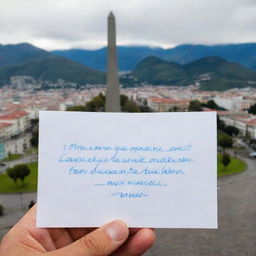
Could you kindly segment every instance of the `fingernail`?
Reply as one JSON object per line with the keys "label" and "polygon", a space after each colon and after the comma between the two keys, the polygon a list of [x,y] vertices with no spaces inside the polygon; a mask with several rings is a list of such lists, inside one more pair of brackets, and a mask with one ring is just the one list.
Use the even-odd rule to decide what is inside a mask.
{"label": "fingernail", "polygon": [[119,241],[124,240],[127,238],[128,234],[128,228],[126,224],[124,222],[120,221],[113,221],[105,226],[105,228],[104,228],[107,234],[111,239],[111,240],[115,241]]}

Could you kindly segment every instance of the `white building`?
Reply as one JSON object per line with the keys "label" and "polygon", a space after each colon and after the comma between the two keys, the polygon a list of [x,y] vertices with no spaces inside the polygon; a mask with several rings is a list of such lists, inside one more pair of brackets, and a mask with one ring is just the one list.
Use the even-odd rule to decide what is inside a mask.
{"label": "white building", "polygon": [[252,120],[247,122],[247,130],[248,136],[249,134],[252,139],[256,139],[256,119],[254,119]]}
{"label": "white building", "polygon": [[250,138],[256,139],[256,118],[252,115],[244,113],[245,114],[239,113],[234,113],[227,111],[218,111],[218,114],[221,120],[228,126],[232,126],[236,127],[239,131],[241,135],[245,136],[249,134],[252,137]]}
{"label": "white building", "polygon": [[12,136],[17,135],[26,131],[30,126],[30,122],[29,115],[27,112],[21,111],[17,111],[4,115],[0,116],[0,123],[3,124],[9,124],[13,127],[11,128],[11,134],[6,135],[8,136]]}
{"label": "white building", "polygon": [[244,99],[241,95],[240,97],[226,98],[220,97],[216,97],[214,98],[214,102],[219,106],[225,108],[226,110],[237,111],[241,111],[250,108],[255,102],[255,101],[247,99]]}
{"label": "white building", "polygon": [[185,109],[187,109],[189,105],[190,100],[177,100],[168,98],[164,98],[152,97],[150,98],[149,98],[147,103],[150,108],[158,112],[168,112],[170,108],[176,107],[180,110],[185,111]]}
{"label": "white building", "polygon": [[15,133],[15,126],[13,124],[9,123],[0,123],[0,140],[3,139],[3,140],[11,138],[11,135],[12,137]]}

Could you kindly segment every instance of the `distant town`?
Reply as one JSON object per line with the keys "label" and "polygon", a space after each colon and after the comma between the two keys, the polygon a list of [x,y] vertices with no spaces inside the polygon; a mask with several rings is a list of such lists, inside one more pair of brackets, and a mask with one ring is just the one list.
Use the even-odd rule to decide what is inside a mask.
{"label": "distant town", "polygon": [[[105,89],[104,85],[90,86],[91,85],[80,86],[80,88],[72,87],[68,82],[69,88],[66,88],[67,83],[63,80],[59,80],[55,83],[44,81],[48,89],[42,89],[42,83],[29,76],[15,76],[10,79],[10,84],[0,88],[0,159],[4,158],[9,154],[22,154],[30,147],[31,131],[31,120],[38,119],[40,110],[57,111],[64,111],[71,107],[84,105],[95,97],[101,93],[105,95]],[[216,91],[205,91],[199,90],[199,85],[193,85],[184,87],[172,86],[149,86],[130,88],[121,88],[121,94],[126,95],[129,99],[139,105],[147,106],[151,111],[156,112],[188,111],[190,101],[197,100],[203,103],[213,100],[222,110],[217,110],[219,118],[227,125],[236,127],[239,131],[240,137],[248,136],[252,139],[256,140],[256,116],[247,111],[256,101],[256,88],[231,89],[222,92]],[[212,109],[204,107],[202,111],[217,111]]]}

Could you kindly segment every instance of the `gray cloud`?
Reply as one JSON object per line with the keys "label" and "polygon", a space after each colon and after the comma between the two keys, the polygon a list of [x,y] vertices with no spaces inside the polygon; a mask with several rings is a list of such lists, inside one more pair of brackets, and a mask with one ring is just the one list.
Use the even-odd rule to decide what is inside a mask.
{"label": "gray cloud", "polygon": [[113,10],[117,19],[118,44],[136,44],[157,45],[168,47],[184,43],[200,43],[205,44],[251,42],[256,42],[256,33],[255,29],[256,19],[256,0],[250,0],[133,0],[125,1],[115,0],[0,0],[0,7],[1,12],[0,21],[0,44],[23,42],[29,42],[46,49],[54,49],[80,47],[85,48],[97,48],[106,44],[106,19],[109,11]]}

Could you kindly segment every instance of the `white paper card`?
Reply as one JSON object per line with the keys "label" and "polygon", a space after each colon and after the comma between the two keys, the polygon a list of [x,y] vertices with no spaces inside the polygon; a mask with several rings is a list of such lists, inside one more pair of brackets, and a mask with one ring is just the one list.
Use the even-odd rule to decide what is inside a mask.
{"label": "white paper card", "polygon": [[217,178],[216,113],[212,112],[127,114],[125,113],[52,112],[51,112],[42,111],[40,115],[39,140],[39,175],[37,221],[37,227],[97,227],[115,219],[120,219],[124,221],[131,227],[180,228],[217,228]]}

